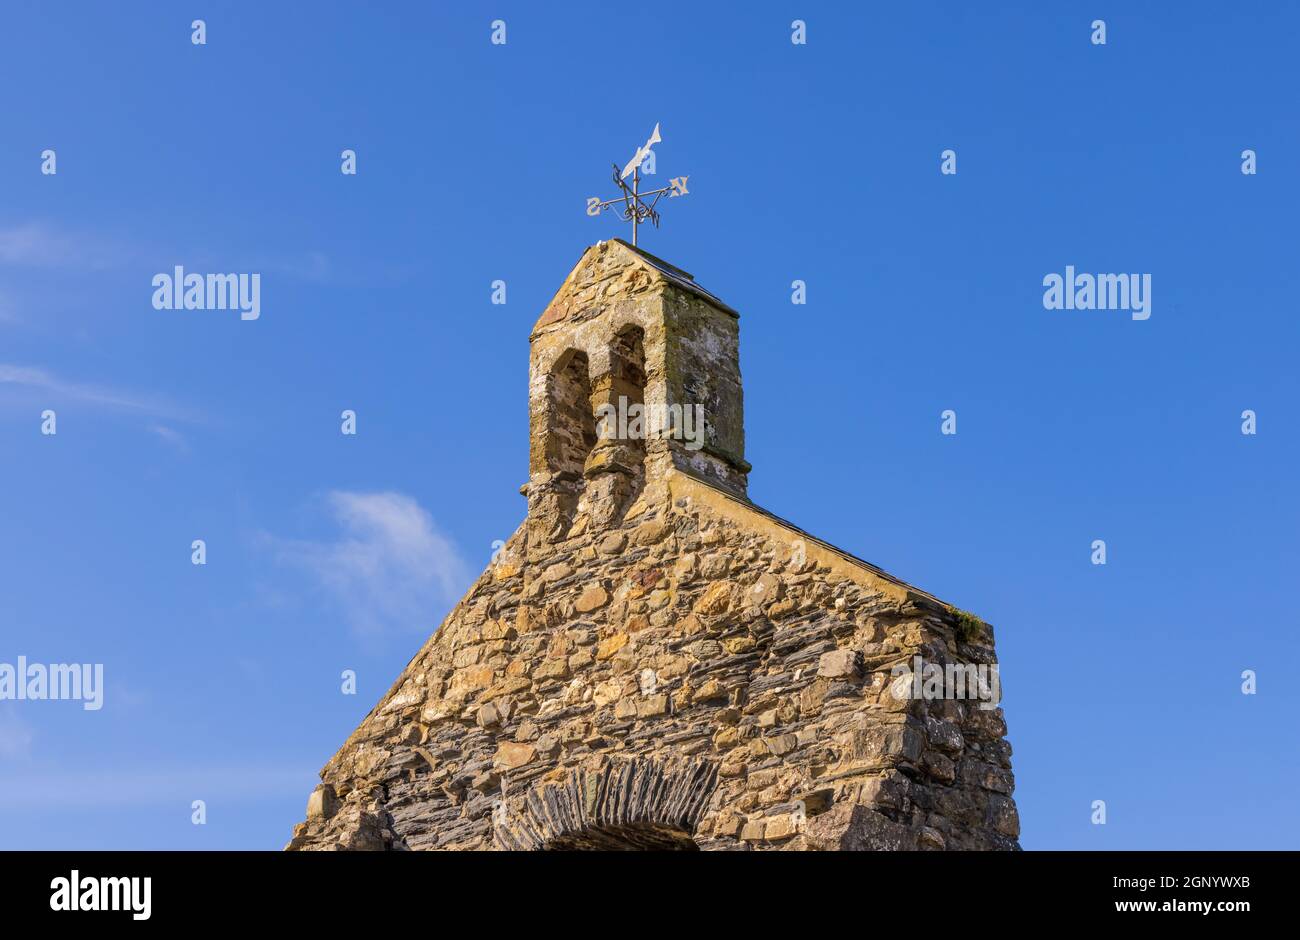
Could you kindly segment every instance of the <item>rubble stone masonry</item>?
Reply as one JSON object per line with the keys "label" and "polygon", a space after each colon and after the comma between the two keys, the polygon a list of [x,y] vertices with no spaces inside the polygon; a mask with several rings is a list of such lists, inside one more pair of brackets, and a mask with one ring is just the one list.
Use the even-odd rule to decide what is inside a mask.
{"label": "rubble stone masonry", "polygon": [[[1019,827],[1003,710],[949,697],[927,701],[905,694],[915,656],[933,664],[995,664],[992,628],[765,512],[747,501],[737,314],[679,270],[618,240],[590,247],[535,326],[531,350],[529,512],[517,531],[322,772],[288,849],[805,849],[1016,849]],[[693,450],[669,436],[625,441],[601,434],[592,415],[621,396],[635,402],[704,406],[705,444]]]}

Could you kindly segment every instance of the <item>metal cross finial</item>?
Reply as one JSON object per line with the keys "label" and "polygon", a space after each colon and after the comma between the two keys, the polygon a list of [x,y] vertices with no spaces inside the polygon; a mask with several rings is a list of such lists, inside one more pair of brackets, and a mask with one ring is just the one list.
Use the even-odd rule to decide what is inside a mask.
{"label": "metal cross finial", "polygon": [[[615,163],[613,167],[613,179],[623,192],[621,196],[602,201],[599,197],[590,197],[587,201],[587,215],[596,216],[606,209],[621,203],[621,218],[632,223],[632,245],[637,246],[638,225],[648,220],[658,227],[660,217],[654,206],[665,193],[671,198],[688,194],[686,176],[670,179],[669,186],[646,192],[639,192],[639,173],[641,165],[654,145],[661,142],[659,123],[644,146],[640,147],[621,171]],[[625,181],[630,173],[633,181],[630,188]]]}

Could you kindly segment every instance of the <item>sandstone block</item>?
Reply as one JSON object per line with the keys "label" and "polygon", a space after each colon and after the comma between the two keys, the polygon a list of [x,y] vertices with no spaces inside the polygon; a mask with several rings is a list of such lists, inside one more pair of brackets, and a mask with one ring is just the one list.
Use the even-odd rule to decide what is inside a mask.
{"label": "sandstone block", "polygon": [[637,632],[646,629],[650,626],[650,622],[647,616],[643,614],[637,614],[628,617],[624,625],[626,632],[631,633]]}
{"label": "sandstone block", "polygon": [[746,775],[748,768],[748,764],[742,751],[738,751],[735,755],[728,755],[719,767],[719,776],[723,778],[738,778]]}
{"label": "sandstone block", "polygon": [[599,609],[609,602],[609,593],[602,587],[596,583],[585,588],[579,596],[575,603],[575,609],[581,613],[588,613]]}
{"label": "sandstone block", "polygon": [[726,688],[716,679],[709,679],[692,693],[691,700],[697,703],[704,702],[721,698],[725,698],[727,694]]}
{"label": "sandstone block", "polygon": [[704,557],[701,563],[701,576],[710,580],[717,580],[726,577],[730,569],[731,559],[725,553],[715,553]]}
{"label": "sandstone block", "polygon": [[496,706],[489,703],[480,706],[477,712],[476,721],[479,727],[486,729],[497,727],[501,724],[501,715]]}
{"label": "sandstone block", "polygon": [[759,577],[755,583],[749,587],[745,604],[763,607],[780,600],[784,591],[783,585],[779,578],[769,573],[765,573]]}
{"label": "sandstone block", "polygon": [[651,521],[640,524],[633,532],[633,540],[637,545],[646,546],[655,544],[663,540],[671,530],[668,524],[662,521]]}
{"label": "sandstone block", "polygon": [[916,837],[908,828],[862,805],[845,803],[809,820],[805,827],[810,843],[818,849],[829,851],[897,851],[915,847]]}
{"label": "sandstone block", "polygon": [[597,647],[596,660],[605,661],[611,659],[629,643],[629,636],[625,633],[618,633],[601,641]]}
{"label": "sandstone block", "polygon": [[509,742],[501,742],[498,746],[494,762],[496,767],[509,770],[525,765],[535,759],[538,750],[529,744]]}
{"label": "sandstone block", "polygon": [[838,679],[855,679],[860,675],[861,667],[861,659],[859,654],[856,650],[848,649],[839,649],[822,654],[819,661],[818,672],[819,677]]}
{"label": "sandstone block", "polygon": [[775,841],[792,837],[798,833],[801,827],[797,816],[793,814],[785,814],[767,818],[762,838],[769,841]]}
{"label": "sandstone block", "polygon": [[638,711],[636,701],[625,698],[618,700],[615,704],[614,713],[616,718],[621,719],[628,719],[636,716]]}
{"label": "sandstone block", "polygon": [[529,633],[533,625],[534,614],[530,607],[520,606],[516,613],[516,632],[521,635]]}
{"label": "sandstone block", "polygon": [[533,670],[533,677],[539,681],[549,679],[565,679],[569,677],[570,673],[567,659],[545,659]]}
{"label": "sandstone block", "polygon": [[655,717],[666,714],[668,710],[668,697],[665,693],[644,697],[636,702],[636,713],[639,718]]}
{"label": "sandstone block", "polygon": [[307,805],[307,818],[312,819],[327,819],[336,814],[339,804],[333,787],[329,785],[320,785],[313,790],[309,797]]}
{"label": "sandstone block", "polygon": [[767,738],[766,743],[769,751],[774,755],[779,757],[789,753],[795,749],[798,745],[798,737],[794,734],[790,733]]}
{"label": "sandstone block", "polygon": [[716,616],[725,612],[731,607],[733,584],[727,580],[713,584],[709,587],[695,604],[693,609],[696,614],[706,616]]}
{"label": "sandstone block", "polygon": [[485,702],[511,695],[530,689],[532,684],[528,678],[524,677],[505,678],[491,687],[480,695],[479,700]]}
{"label": "sandstone block", "polygon": [[787,598],[772,604],[765,609],[768,617],[774,620],[779,620],[787,616],[797,608],[797,603],[792,599]]}
{"label": "sandstone block", "polygon": [[480,651],[480,647],[476,645],[472,646],[467,646],[457,650],[453,658],[453,665],[458,668],[462,668],[474,665],[478,662]]}
{"label": "sandstone block", "polygon": [[604,707],[617,701],[623,696],[622,681],[615,679],[611,679],[597,685],[593,692],[593,700],[598,707]]}
{"label": "sandstone block", "polygon": [[619,530],[608,534],[602,538],[598,546],[600,553],[607,555],[617,555],[622,553],[627,544],[627,535]]}

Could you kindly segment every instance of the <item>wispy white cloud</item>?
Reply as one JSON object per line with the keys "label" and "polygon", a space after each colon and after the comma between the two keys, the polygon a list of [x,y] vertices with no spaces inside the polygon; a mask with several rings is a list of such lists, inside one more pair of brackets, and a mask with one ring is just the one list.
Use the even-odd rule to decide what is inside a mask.
{"label": "wispy white cloud", "polygon": [[0,229],[0,265],[10,266],[61,269],[101,270],[121,265],[136,256],[134,250],[120,238],[75,232],[43,222],[28,222]]}
{"label": "wispy white cloud", "polygon": [[371,635],[394,631],[428,631],[441,608],[456,601],[468,582],[467,566],[452,543],[437,528],[431,516],[413,498],[397,492],[366,493],[333,490],[326,499],[330,513],[342,531],[336,539],[328,541],[288,540],[264,536],[280,562],[306,570],[338,605],[350,625],[359,633]]}
{"label": "wispy white cloud", "polygon": [[46,397],[52,405],[73,402],[181,421],[194,421],[196,417],[167,401],[109,387],[64,380],[41,368],[0,363],[0,393],[6,387],[40,393]]}
{"label": "wispy white cloud", "polygon": [[189,454],[191,449],[188,442],[184,436],[172,428],[160,424],[151,426],[149,430],[165,442],[173,447],[182,454]]}
{"label": "wispy white cloud", "polygon": [[310,766],[187,766],[160,766],[126,769],[112,767],[80,768],[69,771],[14,772],[10,767],[0,778],[0,810],[13,811],[52,809],[88,809],[131,806],[174,805],[187,811],[193,800],[203,800],[209,805],[301,795],[304,802],[317,777]]}
{"label": "wispy white cloud", "polygon": [[147,261],[167,273],[177,263],[192,271],[267,271],[283,275],[285,279],[314,283],[328,283],[336,273],[330,258],[321,250],[311,249],[272,253],[253,252],[245,254],[242,250],[234,257],[225,249],[196,246],[162,246],[103,231],[76,230],[44,220],[35,220],[0,227],[0,267],[95,272]]}

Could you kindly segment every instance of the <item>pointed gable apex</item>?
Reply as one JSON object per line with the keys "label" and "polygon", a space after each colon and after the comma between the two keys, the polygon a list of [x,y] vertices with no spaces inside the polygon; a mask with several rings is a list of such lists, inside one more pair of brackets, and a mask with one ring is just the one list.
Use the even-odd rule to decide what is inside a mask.
{"label": "pointed gable apex", "polygon": [[695,282],[691,274],[617,238],[588,247],[548,304],[531,331],[535,334],[556,323],[566,320],[588,303],[589,294],[581,289],[599,281],[617,277],[625,288],[641,279],[683,289],[703,299],[717,308],[737,317],[738,312]]}

